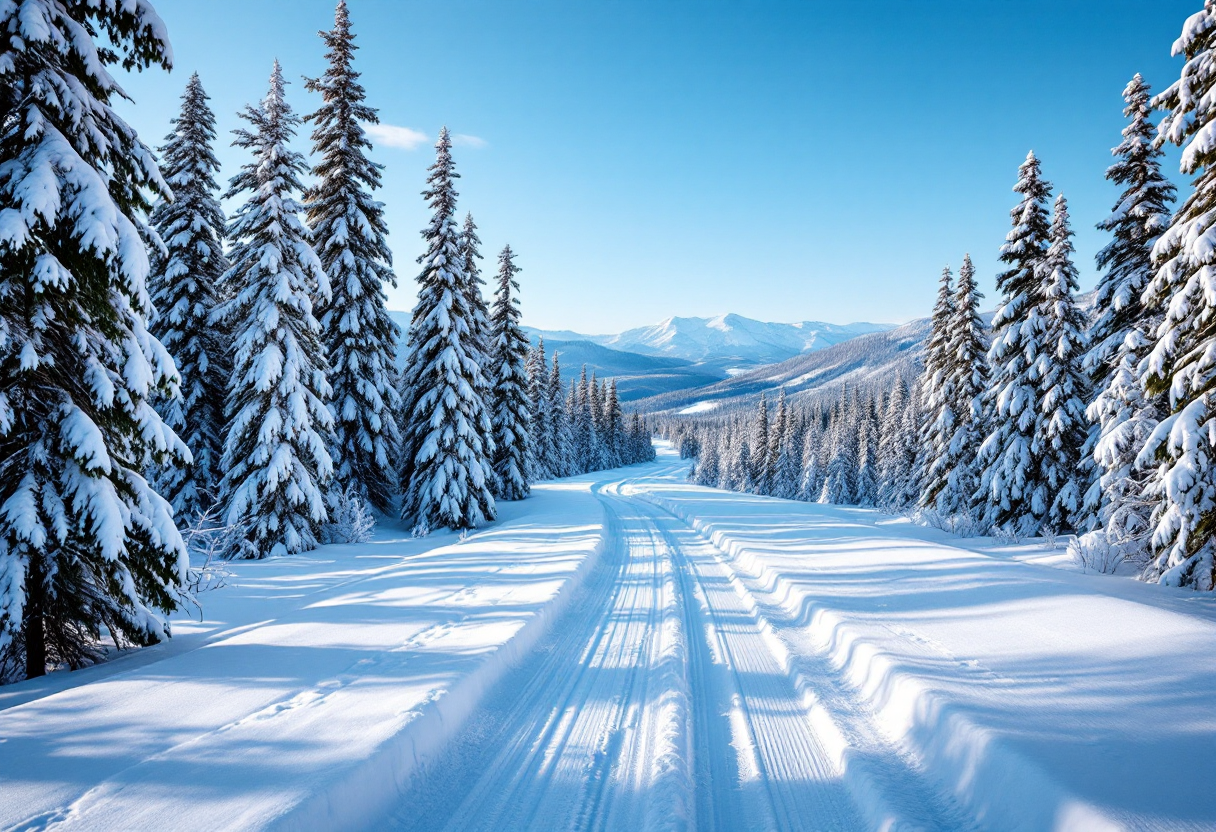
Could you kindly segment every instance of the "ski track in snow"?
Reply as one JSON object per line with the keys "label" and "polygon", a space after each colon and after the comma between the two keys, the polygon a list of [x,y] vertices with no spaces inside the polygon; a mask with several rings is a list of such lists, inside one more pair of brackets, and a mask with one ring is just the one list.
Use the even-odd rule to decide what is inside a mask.
{"label": "ski track in snow", "polygon": [[580,830],[753,830],[968,829],[970,824],[873,730],[822,661],[814,667],[799,667],[721,551],[673,514],[631,494],[627,481],[600,488],[611,546],[589,592],[557,628],[561,632],[488,703],[493,730],[482,731],[416,781],[392,819],[398,830],[443,829],[447,832],[511,829]]}

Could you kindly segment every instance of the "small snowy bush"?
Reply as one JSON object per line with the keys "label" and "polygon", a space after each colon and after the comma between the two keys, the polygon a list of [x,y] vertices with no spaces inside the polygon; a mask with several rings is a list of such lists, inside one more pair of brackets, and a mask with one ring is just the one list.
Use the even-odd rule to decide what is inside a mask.
{"label": "small snowy bush", "polygon": [[909,519],[918,524],[931,527],[964,537],[974,537],[983,535],[983,529],[977,519],[965,513],[944,514],[933,509],[919,509],[909,514]]}
{"label": "small snowy bush", "polygon": [[1074,562],[1084,571],[1090,571],[1107,574],[1114,574],[1125,559],[1125,548],[1111,541],[1104,530],[1100,529],[1074,538],[1069,543],[1068,552]]}
{"label": "small snowy bush", "polygon": [[191,558],[191,564],[188,569],[186,586],[192,598],[197,594],[224,586],[232,571],[223,562],[237,554],[243,540],[237,525],[221,525],[219,519],[222,514],[219,503],[213,503],[207,510],[198,512],[191,521],[183,525],[182,534]]}
{"label": "small snowy bush", "polygon": [[337,493],[330,510],[330,519],[322,528],[321,535],[323,543],[363,543],[371,539],[375,526],[375,520],[366,503],[353,486],[349,485],[342,491]]}

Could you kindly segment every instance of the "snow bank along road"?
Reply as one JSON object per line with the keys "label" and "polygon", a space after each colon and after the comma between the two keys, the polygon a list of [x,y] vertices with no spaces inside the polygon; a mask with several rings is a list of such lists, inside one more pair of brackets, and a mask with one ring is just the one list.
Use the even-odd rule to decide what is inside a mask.
{"label": "snow bank along road", "polygon": [[0,828],[218,828],[467,830],[1216,829],[1216,605],[1211,598],[1021,562],[1030,548],[959,539],[869,511],[792,503],[687,486],[682,465],[665,447],[658,463],[541,486],[534,499],[506,507],[504,521],[459,542],[447,535],[323,549],[307,557],[240,566],[234,585],[209,594],[206,624],[182,627],[173,641],[94,669],[0,689]]}

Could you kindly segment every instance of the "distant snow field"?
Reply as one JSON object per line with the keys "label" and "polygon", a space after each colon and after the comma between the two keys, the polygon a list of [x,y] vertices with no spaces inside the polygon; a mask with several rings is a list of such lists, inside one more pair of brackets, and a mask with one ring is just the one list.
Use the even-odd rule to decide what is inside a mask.
{"label": "distant snow field", "polygon": [[371,544],[323,547],[307,555],[235,565],[228,585],[204,594],[202,621],[180,617],[170,643],[122,654],[107,664],[0,688],[0,828],[17,829],[872,830],[1211,830],[1216,823],[1216,722],[1207,700],[1216,686],[1216,599],[1113,576],[1081,574],[1052,546],[960,538],[870,510],[791,502],[689,486],[684,463],[664,444],[658,462],[538,485],[531,500],[503,505],[502,519],[462,539],[446,533],[417,540],[385,527]]}
{"label": "distant snow field", "polygon": [[682,415],[685,415],[708,412],[716,409],[719,403],[710,401],[702,401],[689,406],[678,412]]}

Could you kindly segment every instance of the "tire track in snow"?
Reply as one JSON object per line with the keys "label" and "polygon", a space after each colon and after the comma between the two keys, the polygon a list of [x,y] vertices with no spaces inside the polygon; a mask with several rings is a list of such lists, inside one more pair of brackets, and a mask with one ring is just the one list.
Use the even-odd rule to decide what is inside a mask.
{"label": "tire track in snow", "polygon": [[[616,501],[604,499],[611,545],[602,574],[593,578],[583,602],[576,601],[546,650],[502,686],[486,710],[494,715],[492,727],[438,766],[405,797],[394,821],[400,829],[442,828],[454,830],[541,828],[548,829],[691,828],[691,786],[687,775],[688,753],[687,683],[679,611],[670,553],[661,546],[652,527],[633,511],[619,512]],[[425,799],[430,791],[447,792],[435,805],[415,814],[411,794]]]}
{"label": "tire track in snow", "polygon": [[797,693],[777,658],[769,649],[761,629],[705,541],[682,534],[670,516],[653,506],[651,519],[675,555],[677,564],[692,592],[685,591],[685,602],[702,640],[692,651],[702,654],[693,680],[694,695],[706,702],[727,703],[728,729],[724,738],[721,725],[698,725],[696,731],[706,734],[705,752],[716,757],[726,752],[722,745],[725,738],[734,756],[736,782],[722,783],[712,773],[697,784],[711,790],[697,802],[710,810],[714,829],[819,830],[853,830],[865,828],[825,747],[807,719]]}
{"label": "tire track in snow", "polygon": [[[960,829],[969,827],[891,746],[879,743],[867,716],[817,661],[791,649],[729,557],[677,516],[617,483],[599,489],[611,542],[597,574],[588,583],[584,600],[575,602],[546,647],[500,687],[483,712],[487,725],[452,761],[405,795],[395,823],[401,829],[490,830],[767,830]],[[412,807],[437,792],[444,794],[438,810],[414,812]]]}
{"label": "tire track in snow", "polygon": [[797,699],[797,706],[812,730],[824,764],[841,779],[854,805],[861,811],[863,827],[886,832],[920,830],[973,830],[976,823],[952,798],[933,785],[902,750],[883,739],[871,715],[844,684],[827,659],[806,647],[800,629],[782,630],[786,615],[759,601],[766,588],[735,568],[734,559],[679,516],[660,504],[646,500],[660,516],[660,520],[675,549],[685,553],[699,553],[699,562],[709,564],[734,591],[718,596],[752,622],[759,641],[753,653],[768,652],[782,668]]}

